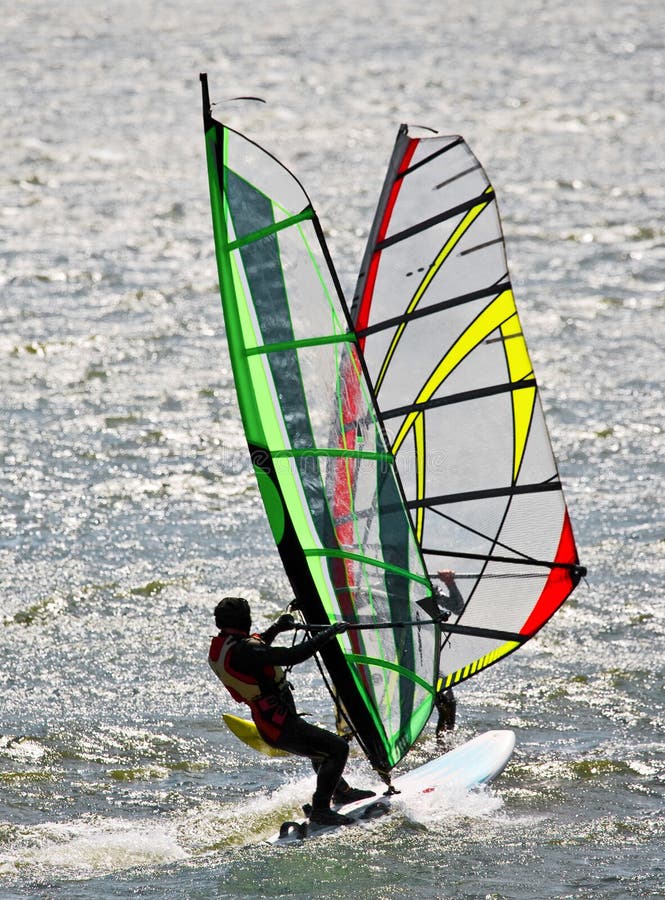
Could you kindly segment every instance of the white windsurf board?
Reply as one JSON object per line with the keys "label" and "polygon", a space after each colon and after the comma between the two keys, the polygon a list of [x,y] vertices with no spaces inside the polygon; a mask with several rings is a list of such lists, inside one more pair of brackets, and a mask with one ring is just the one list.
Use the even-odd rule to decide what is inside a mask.
{"label": "white windsurf board", "polygon": [[[392,783],[396,793],[377,797],[335,807],[336,811],[348,816],[357,822],[388,814],[393,800],[400,797],[407,799],[423,793],[442,792],[449,788],[469,790],[490,782],[502,772],[510,760],[515,744],[515,734],[508,730],[497,730],[483,733],[435,759],[395,778]],[[269,844],[280,844],[326,834],[345,826],[318,826],[307,819],[283,823],[279,831],[268,839]]]}

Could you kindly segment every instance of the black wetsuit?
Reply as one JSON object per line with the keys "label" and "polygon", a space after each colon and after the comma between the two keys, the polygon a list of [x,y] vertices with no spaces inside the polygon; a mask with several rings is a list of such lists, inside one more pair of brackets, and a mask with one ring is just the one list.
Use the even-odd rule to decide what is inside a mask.
{"label": "black wetsuit", "polygon": [[[279,667],[296,665],[312,657],[335,633],[327,629],[314,637],[290,648],[270,646],[279,630],[272,627],[262,634],[250,636],[234,630],[223,630],[212,642],[210,652],[210,664],[222,681],[229,671],[237,688],[240,681],[258,691],[256,697],[239,696],[231,689],[233,697],[249,704],[258,731],[268,744],[291,753],[310,758],[317,773],[317,785],[313,800],[314,807],[327,807],[336,788],[344,789],[347,785],[341,777],[349,752],[348,742],[335,734],[306,722],[297,712],[290,687]],[[224,672],[220,671],[218,660],[223,657]]]}

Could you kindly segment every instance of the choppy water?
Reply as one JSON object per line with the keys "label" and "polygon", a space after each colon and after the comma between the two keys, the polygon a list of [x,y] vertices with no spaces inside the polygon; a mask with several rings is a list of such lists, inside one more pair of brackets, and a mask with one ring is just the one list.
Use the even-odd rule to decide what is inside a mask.
{"label": "choppy water", "polygon": [[[141,3],[3,2],[1,174],[0,505],[0,896],[8,898],[209,897],[619,898],[665,896],[663,589],[665,534],[662,511],[665,239],[663,12],[652,0],[548,4],[534,0],[439,4],[378,2]],[[514,762],[491,792],[406,809],[397,817],[298,848],[265,849],[259,841],[307,797],[312,784],[306,763],[246,754],[220,723],[226,703],[205,666],[212,605],[225,591],[243,590],[271,616],[289,592],[261,510],[237,414],[218,302],[200,116],[198,71],[208,71],[214,100],[256,93],[269,103],[223,105],[217,114],[266,144],[298,172],[318,207],[345,287],[352,284],[396,129],[403,120],[463,134],[485,164],[498,192],[520,312],[535,363],[589,580],[534,642],[459,690],[460,740],[487,728],[512,727],[519,738]],[[296,682],[299,706],[332,723],[314,669],[302,667]],[[434,756],[435,740],[428,731],[412,759]],[[349,765],[356,782],[372,778],[357,755]]]}

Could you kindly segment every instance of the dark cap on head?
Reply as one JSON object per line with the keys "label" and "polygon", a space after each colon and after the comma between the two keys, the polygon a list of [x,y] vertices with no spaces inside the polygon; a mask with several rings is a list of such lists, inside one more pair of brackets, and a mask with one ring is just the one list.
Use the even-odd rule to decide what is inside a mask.
{"label": "dark cap on head", "polygon": [[225,597],[219,602],[215,608],[214,613],[216,625],[220,630],[226,628],[234,628],[248,633],[251,626],[251,613],[249,604],[246,599],[238,597]]}

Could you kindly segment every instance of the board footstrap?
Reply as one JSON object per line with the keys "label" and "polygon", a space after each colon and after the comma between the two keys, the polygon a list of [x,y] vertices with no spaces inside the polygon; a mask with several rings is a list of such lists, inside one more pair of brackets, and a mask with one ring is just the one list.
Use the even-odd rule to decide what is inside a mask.
{"label": "board footstrap", "polygon": [[280,827],[279,832],[279,838],[284,839],[290,837],[295,837],[299,839],[304,839],[307,835],[307,824],[293,821],[284,821]]}

